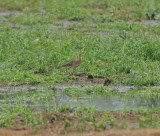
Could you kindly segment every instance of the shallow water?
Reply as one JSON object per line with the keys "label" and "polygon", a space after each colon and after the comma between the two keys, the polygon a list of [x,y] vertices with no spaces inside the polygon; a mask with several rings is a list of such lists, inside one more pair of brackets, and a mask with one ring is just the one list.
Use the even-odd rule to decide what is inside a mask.
{"label": "shallow water", "polygon": [[122,90],[119,92],[107,92],[100,94],[87,94],[83,92],[81,93],[75,91],[67,93],[63,90],[57,90],[55,93],[54,91],[40,90],[16,91],[7,91],[1,90],[0,93],[0,102],[2,107],[5,106],[10,106],[14,107],[19,106],[19,104],[23,106],[34,107],[38,109],[54,109],[55,104],[57,107],[61,105],[73,107],[76,111],[76,108],[81,106],[85,107],[90,106],[100,111],[121,111],[125,109],[130,109],[135,110],[142,107],[150,108],[155,107],[160,107],[160,94],[156,91],[157,92],[149,91],[150,90],[140,92],[138,91],[129,91],[123,92]]}
{"label": "shallow water", "polygon": [[152,93],[147,94],[143,93],[139,94],[140,93],[136,94],[116,93],[109,93],[107,94],[90,96],[78,97],[73,97],[71,98],[65,95],[61,96],[61,99],[59,95],[59,97],[56,102],[59,104],[61,103],[70,105],[72,107],[76,107],[74,106],[78,103],[82,106],[89,106],[87,105],[94,106],[97,110],[104,111],[117,111],[126,109],[130,109],[135,110],[142,107],[150,108],[155,107],[159,107],[160,105],[160,95],[158,94],[150,94]]}

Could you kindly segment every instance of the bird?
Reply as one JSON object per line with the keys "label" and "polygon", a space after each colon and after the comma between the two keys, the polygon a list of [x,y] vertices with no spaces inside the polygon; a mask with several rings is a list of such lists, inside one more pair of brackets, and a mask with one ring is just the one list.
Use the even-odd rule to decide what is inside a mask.
{"label": "bird", "polygon": [[80,54],[79,55],[79,59],[73,60],[61,66],[64,67],[68,67],[75,68],[79,66],[80,66],[80,65],[82,61],[82,56],[84,55]]}

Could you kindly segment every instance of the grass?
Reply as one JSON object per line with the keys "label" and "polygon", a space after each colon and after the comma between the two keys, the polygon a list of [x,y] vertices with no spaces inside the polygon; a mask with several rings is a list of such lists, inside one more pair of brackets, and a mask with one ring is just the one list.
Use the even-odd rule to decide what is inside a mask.
{"label": "grass", "polygon": [[[135,90],[130,90],[130,92],[120,93],[120,90],[116,89],[109,90],[109,88],[100,86],[90,86],[87,88],[79,88],[75,87],[65,88],[61,95],[68,98],[67,103],[72,99],[76,101],[71,105],[57,104],[57,87],[64,83],[69,83],[79,74],[91,75],[95,78],[99,77],[111,80],[113,85],[153,86],[159,86],[160,82],[160,29],[160,0],[120,0],[70,0],[66,1],[62,0],[20,0],[1,0],[0,5],[0,86],[11,85],[31,84],[34,85],[45,86],[44,92],[39,90],[31,90],[24,92],[2,92],[1,99],[2,99],[0,111],[0,127],[17,126],[24,125],[34,127],[46,124],[52,124],[57,125],[60,121],[62,126],[65,126],[68,131],[74,128],[79,131],[83,130],[104,130],[110,128],[131,128],[133,123],[135,128],[159,127],[159,99],[158,90],[142,88]],[[115,100],[119,99],[125,102],[131,103],[139,108],[131,107],[124,107],[119,111],[98,111],[98,109],[89,105],[85,107],[81,105],[85,104],[82,99],[85,95],[89,100],[98,99]],[[83,58],[81,66],[75,69],[72,76],[70,76],[70,69],[60,67],[65,63],[73,59],[77,58],[79,53],[83,54]],[[157,25],[148,25],[143,21],[152,21],[157,23]],[[130,120],[126,120],[125,114]],[[132,122],[132,116],[136,122]],[[144,94],[147,92],[153,95]],[[147,107],[143,108],[143,103]]]}
{"label": "grass", "polygon": [[[159,127],[159,102],[158,104],[159,98],[156,94],[150,95],[138,93],[134,93],[135,89],[131,92],[120,93],[118,92],[111,93],[105,92],[101,94],[97,91],[101,88],[97,86],[92,88],[96,92],[88,95],[88,90],[92,87],[82,89],[82,88],[77,89],[77,91],[71,91],[76,89],[75,88],[71,88],[67,90],[56,90],[52,91],[34,90],[30,90],[22,92],[21,91],[1,92],[1,106],[0,113],[1,117],[0,122],[0,127],[17,126],[15,127],[26,126],[37,128],[41,125],[48,124],[52,124],[56,125],[60,123],[62,127],[64,124],[65,128],[64,131],[68,131],[71,129],[81,131],[95,130],[104,130],[110,128],[114,128],[118,129],[129,128],[134,126],[134,128],[142,128]],[[95,108],[92,104],[95,100],[97,103],[100,99],[105,101],[104,98],[108,100],[107,102],[113,106],[113,99],[120,99],[119,103],[122,103],[122,107],[124,106],[122,102],[128,103],[127,101],[131,104],[131,108],[126,108],[116,111],[112,110],[106,111],[99,111],[97,106]],[[132,104],[130,103],[134,103],[138,108],[133,110]],[[155,102],[156,107],[149,104],[153,104],[152,101],[157,101],[157,103]],[[141,106],[144,104],[148,105],[149,109]],[[89,99],[84,103],[82,99]],[[132,98],[137,96],[137,99]],[[101,100],[101,104],[99,106],[103,104]],[[77,95],[78,91],[80,93]]]}
{"label": "grass", "polygon": [[[148,13],[150,16],[153,12],[159,20],[159,5],[158,1],[146,1],[140,2],[139,0],[135,1],[130,0],[126,2],[125,0],[121,2],[117,1],[103,1],[99,2],[95,0],[85,1],[69,1],[67,4],[62,1],[41,1],[37,2],[33,1],[23,1],[13,0],[10,2],[1,0],[0,4],[4,10],[16,10],[15,14],[7,15],[1,16],[10,22],[18,25],[16,29],[9,25],[1,25],[0,28],[1,33],[0,54],[1,69],[0,70],[1,75],[0,80],[2,82],[14,84],[33,84],[51,82],[53,83],[58,82],[68,81],[69,78],[60,66],[66,62],[77,57],[78,52],[84,54],[82,66],[75,70],[75,74],[80,73],[92,74],[94,76],[101,76],[105,78],[115,78],[115,83],[127,85],[143,85],[147,86],[159,84],[159,62],[160,58],[159,51],[159,25],[155,26],[151,26],[143,24],[131,22],[127,22],[139,19],[143,20],[147,18],[145,14]],[[65,27],[63,24],[63,20],[76,21],[74,22],[65,22]],[[126,11],[129,15],[129,20],[124,19],[126,15]],[[62,23],[56,23],[61,18]]]}
{"label": "grass", "polygon": [[[158,35],[151,31],[147,29],[148,33],[144,35],[144,31],[140,31],[140,26],[132,24],[130,29],[128,24],[120,23],[120,22],[113,25],[107,24],[99,24],[100,28],[106,29],[106,33],[108,31],[113,32],[113,34],[85,34],[84,32],[74,31],[68,31],[56,30],[48,29],[47,26],[39,26],[28,28],[27,27],[27,31],[21,31],[21,27],[19,30],[14,30],[8,26],[1,26],[1,30],[3,31],[1,35],[1,72],[0,70],[1,75],[0,79],[1,81],[29,83],[42,83],[46,81],[52,81],[61,82],[66,77],[65,74],[60,66],[71,59],[76,58],[78,53],[84,54],[82,66],[76,69],[76,73],[85,73],[91,74],[94,76],[101,76],[105,78],[110,77],[115,77],[119,80],[115,80],[119,83],[131,85],[157,85],[159,82],[159,50],[158,52],[159,44]],[[124,34],[128,38],[121,38]],[[54,80],[54,75],[55,77],[58,80]],[[63,79],[59,81],[59,77]],[[145,28],[147,26],[141,25]],[[119,29],[118,27],[124,27]],[[135,34],[131,34],[134,32],[135,30]]]}

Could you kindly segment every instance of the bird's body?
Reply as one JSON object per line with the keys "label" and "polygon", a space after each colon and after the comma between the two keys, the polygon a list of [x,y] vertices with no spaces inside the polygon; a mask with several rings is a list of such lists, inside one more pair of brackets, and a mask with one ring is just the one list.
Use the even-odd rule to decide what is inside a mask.
{"label": "bird's body", "polygon": [[82,58],[81,60],[82,55],[80,53],[79,55],[79,59],[75,60],[73,60],[61,66],[64,67],[70,67],[74,68],[79,66],[81,64]]}

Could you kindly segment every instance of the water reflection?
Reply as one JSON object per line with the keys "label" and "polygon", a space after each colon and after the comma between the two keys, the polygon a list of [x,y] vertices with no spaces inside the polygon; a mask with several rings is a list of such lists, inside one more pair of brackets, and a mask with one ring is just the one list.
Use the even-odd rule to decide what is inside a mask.
{"label": "water reflection", "polygon": [[[71,107],[75,107],[76,103],[79,103],[84,106],[91,105],[91,106],[95,106],[97,110],[104,111],[109,111],[109,110],[113,111],[122,110],[127,107],[128,107],[131,109],[135,110],[141,107],[145,107],[149,109],[149,108],[156,107],[160,107],[160,95],[158,94],[147,94],[143,93],[139,94],[139,93],[134,94],[122,93],[109,93],[105,94],[99,95],[94,95],[79,97],[72,97],[72,98],[64,94],[58,95],[60,96],[56,99],[57,104],[61,104],[61,103],[70,105]],[[61,95],[61,99],[60,97]]]}
{"label": "water reflection", "polygon": [[58,106],[62,104],[66,106],[67,105],[71,107],[76,109],[77,106],[89,106],[87,105],[94,106],[97,110],[104,111],[113,111],[122,110],[127,107],[134,110],[139,108],[142,107],[150,108],[155,107],[160,107],[160,95],[155,93],[148,93],[146,94],[145,92],[141,93],[131,93],[125,92],[127,93],[110,92],[102,94],[92,94],[88,95],[84,93],[79,93],[71,95],[70,94],[63,91],[51,92],[53,91],[39,91],[33,90],[35,91],[25,91],[27,92],[14,91],[6,92],[0,91],[0,102],[2,107],[5,106],[10,105],[15,106],[19,104],[21,104],[25,105],[29,107],[33,106],[39,109],[47,109],[54,108],[55,102],[57,106]]}

